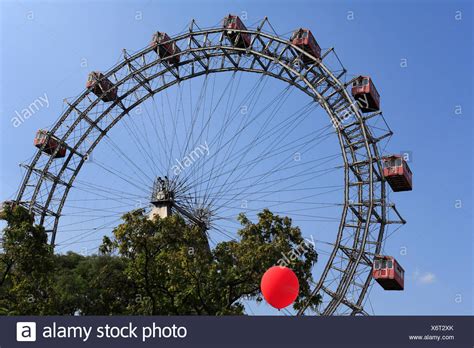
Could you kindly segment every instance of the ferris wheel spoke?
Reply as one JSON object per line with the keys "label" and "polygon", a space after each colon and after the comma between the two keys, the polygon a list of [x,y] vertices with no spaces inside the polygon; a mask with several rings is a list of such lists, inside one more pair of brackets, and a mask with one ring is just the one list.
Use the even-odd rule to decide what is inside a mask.
{"label": "ferris wheel spoke", "polygon": [[[332,209],[336,207],[340,206],[340,204],[328,204],[322,205],[315,202],[311,202],[303,201],[299,199],[288,201],[270,201],[268,200],[250,199],[253,204],[261,202],[266,202],[258,206],[258,208],[251,209],[247,208],[241,208],[245,211],[251,211],[262,210],[262,206],[268,209],[278,207],[282,213],[288,215],[292,212],[297,211],[292,207],[295,205],[305,207],[298,210],[301,211],[308,210],[313,211],[317,210],[319,211],[327,209]],[[226,205],[222,204],[217,211],[221,213],[231,209],[235,210],[237,206],[230,205]],[[322,194],[315,194],[310,197],[316,197]],[[222,209],[227,208],[229,209]]]}
{"label": "ferris wheel spoke", "polygon": [[[242,164],[239,168],[248,168],[248,166],[257,163],[261,163],[264,159],[268,160],[274,157],[278,157],[287,152],[293,154],[292,151],[296,149],[300,148],[300,144],[297,143],[290,147],[289,148],[288,144],[284,144],[277,148],[276,146],[270,157],[269,155],[265,156],[261,155],[260,156]],[[205,183],[216,179],[219,177],[214,176],[207,179],[203,181]],[[225,175],[229,173],[228,171],[220,173],[221,175]],[[318,161],[327,158],[323,156],[323,158],[315,160],[313,161]],[[333,156],[335,157],[340,157],[340,153]],[[276,151],[281,149],[285,149],[277,153]],[[302,165],[306,165],[308,163],[302,163]],[[303,136],[301,140],[307,137]],[[208,177],[205,174],[204,177]],[[294,167],[299,166],[298,164]]]}
{"label": "ferris wheel spoke", "polygon": [[[67,242],[72,243],[80,243],[80,241],[84,238],[100,232],[104,229],[111,227],[118,223],[121,219],[114,219],[97,227],[90,229],[89,229],[87,233],[79,233],[79,235],[62,240],[58,245],[59,246],[58,251],[59,251],[63,250],[66,245],[67,247]],[[71,232],[83,232],[80,230],[76,230],[78,231],[68,231]],[[94,219],[89,220],[89,221],[93,221],[97,219],[98,218]],[[68,225],[71,226],[73,225]]]}
{"label": "ferris wheel spoke", "polygon": [[[205,106],[206,94],[209,80],[207,74],[200,90],[200,93],[197,101],[194,106],[189,106],[191,111],[190,113],[191,117],[190,131],[187,135],[187,139],[186,139],[183,153],[181,153],[182,158],[188,154],[193,152],[198,146],[202,146],[202,141],[201,136],[204,130],[199,131],[197,123],[199,117],[202,111],[204,117],[205,110]],[[207,119],[208,119],[207,124],[209,124],[212,117],[213,113],[209,112]],[[195,178],[197,171],[197,169],[190,172]],[[192,88],[190,83],[190,93],[192,97],[192,93],[191,90]],[[231,87],[235,81],[232,79]],[[190,103],[192,104],[192,99],[191,97]],[[195,133],[200,133],[196,135]]]}
{"label": "ferris wheel spoke", "polygon": [[[249,189],[255,190],[258,186],[262,186],[261,190],[255,191],[251,191],[252,194],[265,192],[265,195],[258,197],[263,198],[270,194],[278,192],[291,191],[291,187],[297,189],[296,185],[300,185],[312,180],[323,175],[330,173],[339,168],[335,168],[328,169],[326,168],[318,171],[312,172],[307,172],[304,170],[291,176],[257,183],[253,182],[244,186],[236,187],[232,190],[234,191],[238,191],[238,193],[232,195],[230,201],[237,196],[245,193],[247,194]],[[304,177],[308,177],[306,176],[311,175],[303,181],[300,180],[296,183],[291,183],[285,187],[280,188],[276,189],[276,184],[283,182],[287,183],[289,179],[299,178]],[[266,172],[262,173],[253,177],[259,178],[265,176]],[[262,190],[267,190],[270,186],[275,188],[274,190],[264,191]],[[221,197],[221,195],[213,195],[213,197]],[[226,193],[228,194],[232,191],[230,191]]]}
{"label": "ferris wheel spoke", "polygon": [[119,190],[116,189],[105,185],[98,185],[91,182],[86,182],[88,181],[80,180],[82,181],[78,181],[77,185],[75,185],[76,188],[88,190],[92,190],[95,192],[110,194],[115,198],[125,198],[129,199],[133,197],[137,198],[141,198],[145,196],[136,193]]}
{"label": "ferris wheel spoke", "polygon": [[203,85],[200,89],[199,95],[196,103],[193,103],[193,95],[192,91],[193,89],[192,85],[192,81],[189,82],[189,93],[190,97],[189,100],[190,105],[189,107],[190,113],[189,131],[186,133],[184,147],[184,152],[180,155],[185,155],[190,149],[190,144],[194,144],[194,131],[196,128],[196,123],[198,119],[206,91],[207,91],[208,79],[206,75]]}
{"label": "ferris wheel spoke", "polygon": [[[220,127],[215,136],[209,141],[208,148],[214,148],[219,150],[214,152],[198,165],[198,167],[195,172],[198,172],[200,167],[204,170],[205,165],[212,160],[212,164],[210,170],[213,174],[217,164],[221,165],[223,161],[218,161],[220,152],[233,138],[239,135],[242,129],[238,130],[234,136],[224,144],[223,143],[227,128],[230,127],[231,121],[240,114],[240,107],[244,102],[251,107],[251,106],[257,102],[265,85],[266,79],[262,76],[248,92],[246,96],[242,98],[238,106],[233,111],[229,111],[230,98],[228,98],[225,109],[224,114],[225,115],[223,119]],[[183,179],[188,180],[189,175]],[[215,106],[216,110],[218,105]]]}
{"label": "ferris wheel spoke", "polygon": [[[279,147],[270,147],[268,148],[275,150],[272,152],[272,156],[267,156],[267,159],[276,156],[285,152],[290,152],[294,149],[298,148],[300,146],[299,144],[294,142],[295,141],[291,141],[290,140],[288,144],[284,144]],[[256,162],[260,162],[265,157],[261,154],[260,156],[250,161],[243,164],[242,163],[242,167],[247,168],[248,164],[253,164]],[[215,180],[216,177],[212,177],[206,180],[208,182],[212,180]],[[282,148],[286,150],[286,151],[277,152],[277,150],[283,149]],[[247,146],[245,150],[247,150],[252,147],[251,146]],[[231,163],[234,161],[230,161],[222,162],[224,163]],[[207,173],[206,172],[203,176],[204,177],[208,177]],[[228,171],[227,171],[225,172],[220,172],[227,175]],[[305,139],[308,136],[304,136],[301,140]],[[241,149],[237,152],[241,152],[245,149]],[[293,143],[291,147],[287,146],[292,143]],[[309,134],[310,137],[313,134]],[[268,150],[267,153],[271,153]],[[207,188],[208,190],[209,188],[209,184]],[[238,159],[237,157],[233,160]],[[316,136],[314,138],[316,141]]]}
{"label": "ferris wheel spoke", "polygon": [[158,113],[155,99],[152,96],[152,107],[156,116],[154,117],[151,116],[146,104],[143,105],[143,109],[147,118],[149,127],[148,128],[146,123],[142,120],[143,125],[144,129],[151,128],[150,132],[152,132],[152,139],[155,139],[155,144],[153,145],[150,144],[149,146],[152,151],[153,157],[158,162],[154,162],[155,167],[154,174],[158,171],[162,171],[167,168],[165,164],[162,159],[162,156],[156,156],[156,149],[166,149],[165,143],[162,141],[163,137],[159,134],[158,129],[159,129],[158,124],[158,119],[162,119],[160,117],[161,112]]}
{"label": "ferris wheel spoke", "polygon": [[[338,167],[328,169],[324,169],[317,171],[312,172],[309,170],[315,169],[322,164],[318,164],[308,169],[306,168],[290,176],[282,178],[262,182],[262,179],[268,177],[270,172],[265,172],[261,174],[253,177],[258,178],[250,184],[240,189],[231,199],[227,200],[227,202],[232,200],[236,197],[245,193],[250,189],[254,189],[262,184],[266,186],[271,183],[274,188],[277,183],[283,182],[287,183],[291,179],[298,178],[300,179],[305,176],[317,174],[317,177],[339,169]],[[313,175],[303,181],[299,180],[298,185],[309,181],[315,178]],[[292,183],[282,188],[286,189],[296,185]],[[257,198],[262,198],[268,196],[268,194],[259,197]],[[273,168],[272,172],[276,172],[278,170]],[[252,180],[252,177],[248,178]],[[281,171],[281,165],[280,168]]]}
{"label": "ferris wheel spoke", "polygon": [[[132,126],[136,122],[130,122],[125,116],[122,123],[128,134],[132,136],[129,137],[133,140],[132,142],[137,149],[136,153],[140,154],[142,161],[149,170],[148,176],[154,177],[154,172],[157,166],[154,161],[153,156],[148,152],[151,150],[150,147],[143,144],[142,139],[146,139],[143,133],[139,133],[137,129],[136,125]],[[142,168],[145,166],[141,166]]]}
{"label": "ferris wheel spoke", "polygon": [[[238,106],[231,112],[228,111],[229,100],[226,107],[225,116],[222,122],[221,127],[214,137],[209,143],[209,148],[216,148],[220,150],[224,149],[228,144],[235,140],[245,129],[249,127],[251,123],[247,123],[245,126],[241,127],[235,132],[233,133],[232,137],[223,143],[226,134],[226,129],[230,127],[231,123],[236,117],[240,115],[240,108],[244,101],[248,107],[252,108],[252,106],[257,104],[265,85],[266,80],[262,76],[254,86],[241,101]],[[219,158],[220,152],[216,151],[204,161],[200,164],[203,168],[212,158],[213,162],[210,172],[214,171],[218,159],[221,165],[222,163]],[[259,115],[265,111],[265,107],[252,119],[247,119],[254,122]],[[272,101],[270,101],[267,105],[271,105]],[[273,101],[277,100],[276,96]],[[283,91],[279,93],[284,93],[284,89]]]}
{"label": "ferris wheel spoke", "polygon": [[112,214],[108,215],[104,215],[100,217],[97,217],[89,219],[82,219],[81,221],[69,222],[66,223],[61,225],[62,228],[72,226],[78,225],[82,225],[88,223],[100,220],[103,219],[101,220],[108,218],[115,218],[115,221],[120,221],[121,217],[117,217],[117,215],[115,214]]}
{"label": "ferris wheel spoke", "polygon": [[231,240],[235,240],[237,236],[236,235],[234,231],[234,235],[225,230],[223,227],[219,227],[213,226],[212,230],[217,232],[227,238]]}
{"label": "ferris wheel spoke", "polygon": [[120,148],[111,138],[106,135],[104,138],[106,143],[110,146],[111,150],[117,155],[125,162],[131,165],[133,173],[144,183],[149,182],[153,182],[153,178],[152,178],[139,166],[122,150]]}
{"label": "ferris wheel spoke", "polygon": [[102,199],[88,199],[88,202],[93,201],[98,202],[96,201],[102,200],[103,202],[112,201],[120,203],[125,201],[130,203],[130,201],[139,202],[147,201],[146,197],[141,196],[132,194],[126,194],[119,192],[110,191],[103,188],[99,188],[95,186],[85,185],[81,186],[76,184],[75,189],[79,191],[84,192],[95,197],[99,197]]}
{"label": "ferris wheel spoke", "polygon": [[[230,118],[238,113],[233,107],[236,99],[237,94],[233,93],[234,87],[237,91],[240,85],[240,77],[235,88],[235,74],[232,74],[233,82],[230,88],[230,92],[225,104],[225,108],[223,112],[224,116],[223,115],[220,130],[216,134],[212,140],[208,142],[208,148],[214,148],[218,150],[213,153],[218,153],[222,148],[222,142],[225,136],[225,132],[230,123],[233,118]],[[212,171],[216,165],[217,156],[215,156],[212,165]],[[259,87],[261,83],[262,79],[260,79],[254,86]],[[198,166],[194,172],[198,173],[200,169],[199,163]],[[206,158],[203,163],[208,161],[212,158]],[[183,179],[187,181],[187,178]],[[216,109],[218,106],[216,104]]]}
{"label": "ferris wheel spoke", "polygon": [[[303,218],[310,218],[313,220],[331,222],[339,222],[339,217],[334,217],[308,214],[302,214],[298,212],[309,210],[308,209],[301,209],[292,209],[281,211],[283,210],[276,210],[272,213],[282,216],[291,215],[292,217]],[[253,212],[257,213],[261,211],[260,209],[256,208],[247,208],[246,211]],[[235,215],[222,215],[223,218],[235,218]],[[228,205],[228,210],[236,208]]]}
{"label": "ferris wheel spoke", "polygon": [[[279,168],[275,167],[269,171],[266,172],[261,175],[257,175],[258,179],[252,183],[253,186],[257,186],[261,180],[268,176],[269,176],[278,172],[282,173],[286,170],[290,170],[294,171],[295,167],[294,165],[290,164],[292,162],[287,162],[287,160],[283,160],[280,164]],[[226,190],[225,188],[224,194],[230,191],[234,188],[235,184],[231,184],[233,185],[227,185]],[[253,169],[260,160],[259,161],[255,161],[250,167],[250,169]],[[228,183],[224,183],[223,188]],[[250,180],[253,177],[249,177]],[[286,166],[283,165],[286,163]],[[221,189],[220,191],[222,191],[222,187]],[[239,192],[242,193],[244,192]]]}
{"label": "ferris wheel spoke", "polygon": [[[172,174],[169,172],[172,165],[173,160],[177,155],[179,158],[184,151],[183,145],[180,140],[182,136],[178,134],[177,123],[182,122],[184,129],[184,133],[188,134],[189,130],[188,125],[185,119],[185,106],[183,98],[184,95],[183,90],[184,88],[180,83],[177,88],[177,95],[174,102],[174,109],[175,110],[171,111],[171,101],[168,94],[166,93],[168,109],[169,107],[172,123],[171,121],[171,126],[173,130],[172,137],[170,141],[170,147],[165,154],[165,158],[168,158],[168,162],[166,170],[167,175]],[[163,128],[163,131],[170,128],[165,121],[166,127],[167,128]],[[183,119],[179,120],[182,115]],[[175,154],[175,147],[177,152]]]}
{"label": "ferris wheel spoke", "polygon": [[[264,122],[264,124],[257,133],[249,144],[254,145],[255,143],[262,134],[264,132],[265,128],[274,117],[277,112],[279,108],[278,107],[279,103],[277,103],[270,114]],[[226,185],[234,174],[235,174],[237,169],[242,162],[246,156],[250,151],[250,146],[247,151],[243,152],[238,162],[234,166],[229,173],[227,177],[224,182],[224,185]],[[225,158],[221,161],[225,164],[228,160],[228,156],[224,154]],[[280,99],[283,103],[289,95],[285,95],[285,96]],[[217,173],[217,176],[222,171],[223,165]],[[251,166],[250,170],[254,167]],[[242,132],[238,132],[239,134]]]}
{"label": "ferris wheel spoke", "polygon": [[127,184],[144,193],[150,192],[146,189],[150,187],[149,183],[139,181],[137,184],[137,179],[118,170],[98,160],[94,159],[91,163],[97,166],[102,170],[109,174],[111,174],[115,177],[121,180],[125,184]]}
{"label": "ferris wheel spoke", "polygon": [[[159,170],[160,171],[164,169],[159,157],[157,159],[156,152],[156,147],[152,145],[148,134],[151,127],[156,131],[154,127],[152,122],[145,123],[143,117],[133,116],[126,120],[131,124],[129,124],[130,128],[135,128],[135,132],[138,136],[138,140],[143,139],[144,143],[140,142],[140,147],[142,150],[144,155],[144,159],[146,163],[150,169],[151,175],[155,176]],[[131,122],[136,118],[142,122]],[[146,111],[147,116],[149,121],[151,118],[148,114],[147,109]],[[138,126],[140,123],[141,127]],[[142,130],[139,129],[142,128]]]}
{"label": "ferris wheel spoke", "polygon": [[[211,109],[208,113],[207,119],[205,123],[205,127],[203,127],[197,139],[201,139],[204,132],[210,133],[209,132],[212,117],[216,114],[218,107],[224,99],[229,93],[227,93],[232,87],[234,83],[235,79],[235,75],[233,75],[231,79],[227,82],[227,84],[223,90],[215,105],[211,105]],[[179,151],[179,156],[170,156],[170,161],[169,166],[171,169],[171,161],[174,159],[182,158],[186,155],[186,151],[184,149]],[[191,131],[187,131],[187,123],[184,118],[182,122],[185,129],[185,135]],[[181,101],[181,108],[184,114],[184,106]],[[189,148],[189,141],[187,141],[188,144],[183,144],[183,146],[187,146]],[[194,173],[188,173],[190,175]]]}

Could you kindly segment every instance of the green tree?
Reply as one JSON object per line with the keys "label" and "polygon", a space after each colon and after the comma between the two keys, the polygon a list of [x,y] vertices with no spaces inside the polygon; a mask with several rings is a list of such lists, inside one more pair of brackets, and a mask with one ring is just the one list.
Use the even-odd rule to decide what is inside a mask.
{"label": "green tree", "polygon": [[266,210],[259,214],[257,223],[253,223],[244,215],[238,216],[242,227],[237,232],[237,239],[219,243],[213,249],[209,247],[206,232],[176,215],[163,219],[158,218],[151,220],[141,211],[133,211],[123,216],[123,223],[114,229],[112,238],[104,238],[100,255],[84,256],[72,253],[54,255],[43,227],[34,225],[34,220],[27,210],[19,206],[6,206],[0,217],[7,221],[7,227],[3,230],[2,241],[3,251],[0,255],[0,314],[43,315],[47,314],[90,315],[140,314],[183,315],[187,314],[210,315],[244,314],[243,300],[261,301],[259,284],[262,276],[267,269],[276,264],[283,264],[293,269],[300,280],[300,293],[294,304],[296,310],[306,303],[313,307],[319,303],[320,297],[310,297],[311,270],[318,257],[311,243],[302,237],[300,228],[292,226],[291,219],[277,216]]}
{"label": "green tree", "polygon": [[109,315],[127,314],[127,304],[134,295],[132,283],[124,277],[125,263],[123,259],[117,257],[92,255],[84,256],[71,252],[64,255],[56,255],[54,283],[56,297],[55,302],[55,310],[57,314]]}
{"label": "green tree", "polygon": [[312,244],[303,239],[300,229],[291,225],[291,219],[279,217],[266,210],[259,214],[259,221],[254,224],[244,215],[239,216],[242,227],[238,232],[239,240],[218,243],[213,250],[209,249],[206,234],[197,226],[186,224],[184,220],[176,215],[161,219],[150,220],[142,211],[138,210],[127,214],[123,218],[124,222],[115,229],[112,239],[106,237],[101,248],[104,253],[116,253],[127,260],[126,275],[136,286],[136,298],[127,305],[129,312],[135,314],[152,314],[171,315],[198,314],[213,315],[244,314],[243,299],[261,300],[259,284],[263,273],[270,267],[278,263],[283,259],[296,273],[300,282],[300,293],[294,305],[296,310],[307,301],[312,308],[319,303],[319,297],[310,297],[311,268],[318,258]]}
{"label": "green tree", "polygon": [[7,224],[3,231],[2,240],[3,253],[1,256],[1,260],[0,307],[5,314],[13,314],[30,315],[39,314],[53,314],[52,293],[52,272],[54,265],[53,248],[47,243],[47,234],[42,226],[35,226],[32,215],[25,208],[15,205],[5,205],[0,215],[0,219],[6,220]]}
{"label": "green tree", "polygon": [[31,214],[24,207],[12,205],[6,205],[0,217],[8,223],[3,231],[2,240],[3,251],[0,255],[0,314],[27,315],[66,314],[101,315],[126,314],[127,303],[133,295],[133,284],[124,278],[125,264],[124,259],[115,257],[94,255],[86,257],[70,252],[64,255],[54,255],[52,247],[48,244],[47,235],[43,228],[35,225]]}

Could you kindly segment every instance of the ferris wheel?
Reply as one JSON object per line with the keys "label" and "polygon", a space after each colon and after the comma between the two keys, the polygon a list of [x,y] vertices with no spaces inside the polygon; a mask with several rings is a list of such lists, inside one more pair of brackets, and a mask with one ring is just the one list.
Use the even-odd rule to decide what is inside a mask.
{"label": "ferris wheel", "polygon": [[286,36],[275,33],[267,18],[248,28],[238,16],[228,15],[220,26],[201,29],[194,20],[184,32],[174,36],[161,32],[154,33],[151,44],[134,53],[123,52],[123,60],[107,71],[90,73],[84,91],[78,96],[66,101],[66,107],[56,123],[48,130],[39,130],[34,141],[37,151],[25,168],[25,174],[15,200],[9,203],[25,206],[49,234],[51,243],[60,251],[77,244],[93,245],[118,224],[123,214],[134,209],[145,209],[150,216],[176,214],[205,228],[211,245],[237,237],[238,224],[236,217],[241,211],[251,217],[266,208],[282,216],[289,216],[315,244],[320,259],[314,269],[313,295],[321,296],[321,303],[315,314],[304,307],[293,315],[367,315],[366,302],[374,277],[385,290],[403,290],[403,270],[396,260],[382,253],[388,227],[406,222],[388,198],[387,182],[395,192],[412,189],[411,171],[401,155],[383,156],[383,144],[393,135],[380,108],[380,97],[371,78],[367,76],[349,76],[333,48],[322,49],[310,30],[301,28]]}

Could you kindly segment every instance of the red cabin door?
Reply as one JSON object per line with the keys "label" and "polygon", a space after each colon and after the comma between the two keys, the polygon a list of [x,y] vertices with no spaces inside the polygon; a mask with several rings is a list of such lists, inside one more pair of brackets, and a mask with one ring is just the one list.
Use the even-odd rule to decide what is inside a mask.
{"label": "red cabin door", "polygon": [[381,276],[384,278],[388,276],[387,261],[385,260],[381,260]]}

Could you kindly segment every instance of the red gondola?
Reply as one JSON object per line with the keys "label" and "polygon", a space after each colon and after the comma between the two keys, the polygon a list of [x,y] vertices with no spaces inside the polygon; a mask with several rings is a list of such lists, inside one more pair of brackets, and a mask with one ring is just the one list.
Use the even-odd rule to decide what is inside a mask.
{"label": "red gondola", "polygon": [[360,76],[352,83],[352,95],[358,103],[362,112],[371,112],[380,110],[380,96],[373,82],[369,76]]}
{"label": "red gondola", "polygon": [[374,259],[373,266],[372,275],[375,280],[386,290],[404,290],[404,269],[400,265],[395,259],[394,257],[390,256],[377,255]]}
{"label": "red gondola", "polygon": [[407,191],[412,191],[412,173],[408,165],[401,155],[392,155],[383,158],[383,165],[384,163],[383,174],[384,178],[385,178],[394,192]]}
{"label": "red gondola", "polygon": [[[293,33],[290,40],[291,40],[292,44],[297,46],[318,59],[321,59],[321,49],[316,40],[312,34],[310,30],[306,29],[300,28]],[[302,61],[306,64],[315,62],[309,57],[302,55]]]}
{"label": "red gondola", "polygon": [[[41,149],[46,142],[46,144],[42,151],[50,155],[54,154],[54,158],[60,158],[65,157],[66,153],[66,148],[64,145],[60,145],[60,140],[56,137],[50,134],[45,130],[38,130],[34,140],[34,144],[36,147]],[[55,154],[56,148],[58,150]]]}
{"label": "red gondola", "polygon": [[117,89],[111,81],[104,77],[104,75],[100,72],[94,71],[89,74],[88,79],[86,84],[86,88],[92,88],[92,92],[104,102],[109,102],[113,101],[117,99]]}
{"label": "red gondola", "polygon": [[170,37],[166,33],[162,32],[157,32],[153,34],[152,40],[150,44],[154,49],[161,59],[166,59],[164,58],[171,57],[165,60],[172,64],[178,64],[180,60],[180,56],[179,54],[181,51],[177,45],[175,41],[171,41]]}
{"label": "red gondola", "polygon": [[246,27],[238,16],[229,14],[229,15],[225,17],[223,23],[223,27],[228,30],[224,32],[227,37],[231,40],[235,47],[241,48],[245,48],[250,47],[251,39],[251,35],[248,33],[243,33],[235,30],[247,30]]}

